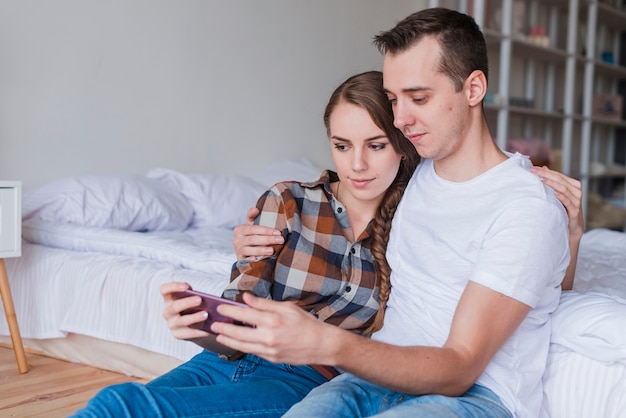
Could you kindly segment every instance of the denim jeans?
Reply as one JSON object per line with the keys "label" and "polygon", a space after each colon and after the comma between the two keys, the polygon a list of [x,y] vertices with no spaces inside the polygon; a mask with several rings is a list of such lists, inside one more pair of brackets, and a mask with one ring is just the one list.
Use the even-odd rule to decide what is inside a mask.
{"label": "denim jeans", "polygon": [[147,384],[127,383],[110,386],[101,390],[85,407],[76,412],[75,417],[112,417],[116,418],[129,417],[135,418],[148,417],[152,418],[165,417],[169,418],[182,417],[280,417],[294,404],[301,400],[310,390],[328,381],[310,366],[294,366],[283,364],[274,364],[253,355],[246,355],[240,360],[231,362],[221,359],[214,353],[204,351],[187,362]]}
{"label": "denim jeans", "polygon": [[475,383],[462,397],[452,397],[437,395],[412,396],[393,391],[359,378],[349,373],[345,373],[311,391],[304,400],[293,406],[284,416],[295,418],[316,417],[323,418],[372,417],[397,418],[395,417],[448,418],[474,417],[479,418],[512,418],[511,414],[492,391]]}

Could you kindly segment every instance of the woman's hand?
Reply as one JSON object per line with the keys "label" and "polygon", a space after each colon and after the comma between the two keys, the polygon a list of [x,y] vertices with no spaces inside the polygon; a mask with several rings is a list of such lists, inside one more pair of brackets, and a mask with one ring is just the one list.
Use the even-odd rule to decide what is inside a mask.
{"label": "woman's hand", "polygon": [[568,222],[570,253],[571,260],[562,283],[563,290],[571,290],[573,287],[578,252],[580,241],[584,232],[584,215],[582,209],[582,186],[580,181],[572,178],[544,166],[542,167],[534,167],[530,170],[539,176],[545,184],[555,190],[557,198],[561,201],[567,211],[569,223]]}
{"label": "woman's hand", "polygon": [[584,219],[582,209],[582,186],[580,181],[543,166],[544,167],[532,167],[532,171],[540,177],[545,184],[555,190],[557,197],[563,204],[568,214],[569,222],[569,230],[570,234],[580,238],[584,231]]}
{"label": "woman's hand", "polygon": [[181,299],[176,299],[173,295],[173,293],[184,291],[191,288],[188,283],[176,282],[170,282],[164,284],[159,288],[164,300],[165,305],[163,316],[167,322],[169,328],[175,338],[180,339],[187,340],[204,337],[210,335],[206,332],[189,326],[195,323],[202,322],[207,318],[207,313],[203,311],[181,316],[181,312],[187,309],[199,306],[201,303],[201,299],[198,295]]}
{"label": "woman's hand", "polygon": [[324,364],[328,361],[334,339],[328,336],[341,331],[338,327],[324,323],[299,307],[295,303],[286,301],[282,302],[257,297],[249,293],[244,293],[243,298],[249,308],[239,307],[223,304],[218,307],[218,312],[255,326],[254,328],[216,322],[212,324],[211,330],[219,335],[216,341],[243,352],[255,354],[269,361],[277,363],[287,363],[296,365],[315,364]]}
{"label": "woman's hand", "polygon": [[259,214],[259,210],[255,208],[248,209],[246,224],[238,226],[234,229],[234,234],[233,245],[236,254],[237,260],[243,260],[245,259],[252,260],[262,256],[269,256],[273,254],[273,249],[271,245],[284,243],[284,239],[280,231],[272,228],[254,225],[254,220]]}

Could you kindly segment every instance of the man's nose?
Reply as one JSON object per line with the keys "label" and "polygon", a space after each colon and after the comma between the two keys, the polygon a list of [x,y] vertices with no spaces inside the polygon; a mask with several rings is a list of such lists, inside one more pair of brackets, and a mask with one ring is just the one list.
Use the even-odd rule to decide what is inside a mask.
{"label": "man's nose", "polygon": [[406,104],[402,102],[398,102],[393,110],[394,116],[394,126],[402,131],[405,127],[413,125],[413,118],[411,113]]}

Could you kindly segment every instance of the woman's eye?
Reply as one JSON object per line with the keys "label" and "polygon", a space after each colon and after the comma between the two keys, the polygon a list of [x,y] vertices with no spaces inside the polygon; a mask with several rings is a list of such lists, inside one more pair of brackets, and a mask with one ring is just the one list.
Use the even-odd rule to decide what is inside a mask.
{"label": "woman's eye", "polygon": [[340,151],[344,151],[348,149],[348,146],[343,144],[334,144],[334,148]]}
{"label": "woman's eye", "polygon": [[372,144],[370,145],[371,149],[372,149],[376,151],[384,149],[386,146],[386,144]]}

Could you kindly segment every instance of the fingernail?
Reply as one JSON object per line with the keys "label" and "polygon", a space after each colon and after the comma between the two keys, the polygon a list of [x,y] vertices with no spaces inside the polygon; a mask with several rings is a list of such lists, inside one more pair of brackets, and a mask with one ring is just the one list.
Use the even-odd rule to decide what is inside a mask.
{"label": "fingernail", "polygon": [[275,238],[275,243],[280,244],[282,244],[284,242],[284,238],[281,236]]}
{"label": "fingernail", "polygon": [[276,230],[274,230],[273,233],[273,235],[282,236],[282,233],[280,231]]}

